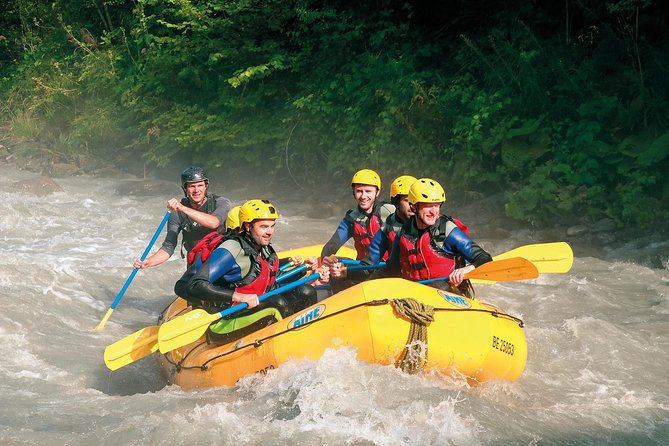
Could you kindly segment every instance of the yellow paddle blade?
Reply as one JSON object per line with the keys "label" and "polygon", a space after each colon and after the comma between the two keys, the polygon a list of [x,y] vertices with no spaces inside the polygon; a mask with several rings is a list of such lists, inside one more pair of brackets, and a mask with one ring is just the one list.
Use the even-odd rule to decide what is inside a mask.
{"label": "yellow paddle blade", "polygon": [[158,326],[151,326],[142,329],[106,347],[104,354],[104,360],[107,367],[111,370],[115,370],[151,354],[158,350]]}
{"label": "yellow paddle blade", "polygon": [[532,279],[538,277],[539,273],[535,265],[531,262],[524,258],[519,257],[509,258],[510,259],[497,260],[481,265],[466,275],[466,278],[473,279],[480,279],[492,281],[510,281]]}
{"label": "yellow paddle blade", "polygon": [[111,308],[109,308],[105,315],[98,325],[96,326],[94,330],[98,331],[102,329],[103,329],[111,315],[114,310]]}
{"label": "yellow paddle blade", "polygon": [[494,260],[501,260],[514,257],[522,257],[534,263],[540,273],[566,273],[571,269],[574,259],[573,252],[569,244],[565,242],[552,242],[554,243],[535,244],[523,246],[504,253],[495,257]]}
{"label": "yellow paddle blade", "polygon": [[170,320],[162,324],[158,332],[158,346],[161,353],[165,353],[196,341],[205,333],[211,323],[221,318],[220,313],[210,314],[201,309],[194,310]]}
{"label": "yellow paddle blade", "polygon": [[[563,273],[567,272],[571,269],[573,262],[573,252],[569,244],[565,242],[552,242],[554,243],[535,244],[522,246],[493,257],[493,260],[502,260],[514,257],[522,257],[530,261],[536,266],[539,273]],[[485,283],[490,284],[496,282],[492,280],[472,279],[472,283]]]}

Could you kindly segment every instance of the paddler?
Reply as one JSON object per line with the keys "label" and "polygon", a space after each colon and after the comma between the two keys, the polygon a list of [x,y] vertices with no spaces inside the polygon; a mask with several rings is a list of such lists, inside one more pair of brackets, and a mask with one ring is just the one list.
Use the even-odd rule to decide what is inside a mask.
{"label": "paddler", "polygon": [[473,290],[469,282],[464,280],[464,275],[472,271],[477,267],[491,261],[493,257],[469,237],[467,227],[459,220],[441,213],[441,207],[446,200],[445,191],[437,181],[429,178],[420,178],[409,187],[408,201],[414,214],[405,222],[394,240],[390,256],[385,267],[377,270],[371,275],[371,279],[382,277],[397,276],[412,281],[448,277],[448,282],[444,281],[432,282],[431,286],[462,293],[468,296],[473,296]]}
{"label": "paddler", "polygon": [[[271,244],[278,214],[274,206],[266,200],[253,199],[243,204],[239,211],[239,221],[241,225],[241,233],[230,235],[216,248],[201,266],[192,265],[175,285],[175,293],[184,298],[195,307],[204,308],[209,312],[218,311],[243,303],[248,304],[248,309],[231,315],[229,319],[223,319],[210,327],[209,339],[218,342],[230,342],[230,319],[244,321],[235,325],[235,337],[254,331],[304,309],[317,302],[316,291],[312,285],[304,284],[283,294],[270,297],[261,303],[258,296],[275,288],[275,280],[281,263],[290,261],[301,262],[299,258],[285,259],[279,260]],[[314,257],[306,261],[312,270],[318,270],[318,263]],[[319,284],[327,280],[326,270]]]}
{"label": "paddler", "polygon": [[231,203],[227,198],[213,194],[208,194],[209,184],[209,179],[205,171],[200,166],[190,166],[181,172],[181,186],[185,196],[180,200],[173,198],[167,201],[167,208],[171,213],[167,225],[167,233],[161,248],[142,262],[138,257],[133,264],[133,268],[140,269],[153,267],[162,264],[172,256],[178,243],[178,234],[182,232],[182,257],[196,245],[198,241],[221,225],[226,219]]}
{"label": "paddler", "polygon": [[[360,265],[376,265],[388,258],[395,237],[403,225],[410,217],[414,215],[408,200],[409,187],[418,179],[410,175],[403,175],[394,179],[390,186],[390,190],[391,204],[395,206],[395,211],[386,218],[380,230],[375,235],[370,244],[367,255],[362,260]],[[330,271],[331,274],[330,279],[340,279],[347,278],[351,281],[359,282],[365,280],[374,271],[371,269],[364,269],[352,271],[348,273],[341,263],[334,263]]]}
{"label": "paddler", "polygon": [[233,207],[228,213],[225,222],[225,226],[221,225],[217,231],[211,232],[202,238],[187,254],[187,263],[189,267],[194,263],[197,263],[198,267],[208,258],[212,251],[222,243],[228,236],[241,233],[242,231],[239,221],[239,210],[241,206],[239,205]]}
{"label": "paddler", "polygon": [[[353,176],[351,182],[352,193],[357,205],[355,209],[348,210],[335,232],[322,249],[321,256],[324,265],[329,269],[337,263],[337,259],[334,255],[349,239],[353,238],[358,260],[365,258],[372,240],[386,218],[395,211],[395,206],[389,203],[377,203],[377,199],[381,189],[381,181],[379,175],[371,169],[363,169],[356,172]],[[356,282],[348,283],[343,279],[330,281],[334,293],[351,286]]]}

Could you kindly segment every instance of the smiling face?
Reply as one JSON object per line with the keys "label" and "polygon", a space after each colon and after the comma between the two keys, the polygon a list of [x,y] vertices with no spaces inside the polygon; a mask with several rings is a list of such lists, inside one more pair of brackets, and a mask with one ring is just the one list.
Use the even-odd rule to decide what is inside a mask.
{"label": "smiling face", "polygon": [[352,189],[353,189],[353,194],[360,209],[365,212],[369,212],[372,208],[374,204],[375,200],[379,193],[379,189],[375,186],[359,184],[355,184]]}
{"label": "smiling face", "polygon": [[186,183],[185,190],[186,195],[190,202],[195,205],[201,205],[204,201],[208,185],[205,181],[199,181],[197,182],[192,182]]}
{"label": "smiling face", "polygon": [[275,228],[276,220],[270,219],[261,219],[253,221],[252,223],[243,223],[254,242],[259,246],[267,246],[270,244]]}
{"label": "smiling face", "polygon": [[416,222],[418,229],[424,229],[435,224],[440,216],[440,208],[442,203],[422,203],[418,202],[414,206],[416,217]]}

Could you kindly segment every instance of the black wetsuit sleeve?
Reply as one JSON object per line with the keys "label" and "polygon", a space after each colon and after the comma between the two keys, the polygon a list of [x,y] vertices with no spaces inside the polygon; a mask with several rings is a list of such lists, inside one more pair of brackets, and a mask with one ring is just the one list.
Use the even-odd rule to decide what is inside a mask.
{"label": "black wetsuit sleeve", "polygon": [[[234,286],[219,286],[221,282],[231,284],[235,283],[243,277],[239,263],[246,259],[239,243],[230,239],[214,250],[208,260],[203,263],[196,272],[192,265],[177,283],[174,290],[185,299],[191,301],[202,300],[216,302],[227,306],[231,306],[234,292]],[[249,263],[243,274],[248,273]],[[228,248],[234,250],[231,253]]]}
{"label": "black wetsuit sleeve", "polygon": [[[232,297],[234,293],[234,289],[226,288],[212,284],[209,278],[209,272],[210,266],[209,262],[205,262],[195,274],[190,278],[182,289],[185,291],[184,296],[187,300],[200,300],[216,302],[228,306],[232,306]],[[175,285],[175,290],[178,288]]]}
{"label": "black wetsuit sleeve", "polygon": [[188,289],[188,285],[190,281],[193,277],[197,271],[197,266],[194,262],[185,272],[181,277],[175,284],[174,289],[176,295],[183,298],[187,300]]}
{"label": "black wetsuit sleeve", "polygon": [[471,244],[471,262],[476,268],[488,262],[492,261],[492,256],[487,252],[480,247],[476,242],[472,241]]}

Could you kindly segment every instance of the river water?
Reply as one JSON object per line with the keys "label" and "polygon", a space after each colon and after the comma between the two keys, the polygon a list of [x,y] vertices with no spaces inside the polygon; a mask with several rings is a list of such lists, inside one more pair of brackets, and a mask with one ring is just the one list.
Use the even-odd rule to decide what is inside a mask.
{"label": "river water", "polygon": [[[491,382],[472,388],[463,380],[432,375],[407,376],[393,368],[358,362],[352,350],[330,351],[320,360],[291,362],[263,377],[249,376],[233,387],[182,392],[177,386],[167,386],[153,357],[145,358],[115,372],[108,372],[103,362],[104,347],[143,327],[155,324],[158,313],[173,299],[172,287],[185,265],[177,255],[161,267],[140,271],[102,332],[94,330],[130,273],[132,260],[141,254],[163,216],[167,199],[180,193],[177,183],[164,182],[142,197],[118,193],[136,180],[82,177],[57,179],[64,190],[41,198],[15,190],[14,183],[35,176],[0,165],[0,293],[3,305],[0,321],[0,444],[79,445],[165,444],[438,445],[668,444],[669,432],[669,244],[661,239],[651,243],[653,251],[661,253],[661,269],[634,261],[645,254],[638,244],[610,247],[611,257],[594,258],[580,255],[579,245],[573,246],[576,257],[571,273],[542,276],[532,281],[477,285],[477,297],[525,320],[529,352],[527,368],[518,382]],[[269,196],[281,214],[274,244],[279,250],[327,241],[340,218],[310,219],[304,205],[298,206],[279,196]],[[517,231],[503,241],[476,235],[476,222],[469,222],[475,237],[492,255],[533,242],[526,231]],[[244,200],[243,190],[225,192],[236,203]]]}

